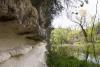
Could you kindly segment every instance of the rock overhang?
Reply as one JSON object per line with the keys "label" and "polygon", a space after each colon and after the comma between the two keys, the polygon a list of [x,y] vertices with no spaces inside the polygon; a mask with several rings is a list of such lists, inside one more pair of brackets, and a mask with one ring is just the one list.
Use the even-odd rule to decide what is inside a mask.
{"label": "rock overhang", "polygon": [[[25,34],[29,35],[31,35],[26,37],[26,38],[36,40],[44,40],[46,37],[46,30],[44,28],[43,29],[39,23],[39,17],[37,9],[33,6],[32,5],[30,0],[9,0],[11,1],[7,0],[1,0],[0,3],[0,22],[4,23],[7,22],[6,24],[8,24],[8,21],[12,21],[10,22],[15,21],[16,19],[17,23],[17,24],[21,24],[17,27],[22,29],[21,30],[21,31],[16,34],[27,35]],[[15,22],[11,23],[13,24]]]}

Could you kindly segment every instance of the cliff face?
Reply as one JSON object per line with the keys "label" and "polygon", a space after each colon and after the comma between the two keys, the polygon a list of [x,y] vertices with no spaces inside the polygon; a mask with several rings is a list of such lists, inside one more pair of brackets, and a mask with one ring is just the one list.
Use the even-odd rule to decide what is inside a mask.
{"label": "cliff face", "polygon": [[[0,18],[5,17],[5,19],[13,19],[13,18],[17,19],[21,21],[25,19],[23,17],[27,15],[27,16],[31,16],[31,14],[36,18],[37,18],[37,14],[36,10],[31,4],[30,0],[1,0],[0,3]],[[33,13],[34,13],[34,14],[33,15]]]}
{"label": "cliff face", "polygon": [[15,20],[20,24],[22,31],[23,32],[18,32],[19,35],[30,34],[34,34],[30,37],[25,37],[28,38],[33,39],[31,38],[35,39],[34,38],[37,40],[41,40],[45,39],[45,35],[46,35],[45,29],[43,29],[39,23],[39,18],[37,17],[39,17],[37,9],[33,6],[32,5],[30,0],[0,0],[0,21],[6,22],[9,21]]}
{"label": "cliff face", "polygon": [[41,24],[40,20],[40,16],[38,11],[37,8],[32,5],[30,0],[0,0],[0,67],[44,67],[46,66],[45,61],[45,55],[46,47],[45,49],[46,43],[46,41],[45,40],[47,35],[46,32],[47,29],[42,25],[46,23],[47,22],[42,22]]}
{"label": "cliff face", "polygon": [[[55,9],[58,10],[59,10],[57,6],[57,0],[24,0],[0,0],[0,67],[43,67],[47,66],[44,64],[46,63],[44,58],[45,54],[45,49],[46,51],[45,45],[47,45],[47,42],[50,43],[49,41],[50,35],[49,37],[51,30],[50,32],[51,24],[51,20],[52,18],[51,13],[54,14],[55,14]],[[53,6],[56,6],[54,10],[53,11]],[[44,40],[45,42],[45,43],[43,42]],[[49,48],[51,47],[49,46],[48,46]],[[32,5],[31,3],[32,1]],[[53,5],[54,4],[56,5]],[[44,44],[41,44],[42,43]]]}

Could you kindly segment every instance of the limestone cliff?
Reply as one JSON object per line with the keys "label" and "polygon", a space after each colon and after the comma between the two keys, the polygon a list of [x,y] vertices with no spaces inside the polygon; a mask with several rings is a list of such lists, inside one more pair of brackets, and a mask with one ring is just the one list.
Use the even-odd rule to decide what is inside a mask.
{"label": "limestone cliff", "polygon": [[[57,8],[57,1],[58,0],[0,0],[0,67],[46,67],[45,56],[45,54],[47,42],[49,43],[51,24],[52,14],[55,14],[55,9],[59,10]],[[54,2],[56,7],[53,10]]]}
{"label": "limestone cliff", "polygon": [[21,31],[18,32],[19,35],[32,34],[34,34],[25,38],[34,39],[39,40],[37,39],[41,40],[45,39],[46,33],[45,34],[45,29],[43,29],[39,23],[39,18],[37,17],[39,17],[37,9],[33,6],[32,5],[30,0],[0,0],[0,20],[1,22],[5,22],[15,20],[19,23],[21,27],[20,28]]}
{"label": "limestone cliff", "polygon": [[42,25],[40,23],[39,18],[39,14],[37,8],[32,5],[30,0],[0,0],[0,67],[45,67],[46,65],[45,59],[45,55],[46,47],[45,49],[46,44],[45,40],[47,35],[46,34],[46,28],[42,27]]}

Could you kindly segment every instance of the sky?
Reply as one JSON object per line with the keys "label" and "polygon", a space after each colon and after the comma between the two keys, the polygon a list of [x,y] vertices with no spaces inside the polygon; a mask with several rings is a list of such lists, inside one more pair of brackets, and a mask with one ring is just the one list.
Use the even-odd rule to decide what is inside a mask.
{"label": "sky", "polygon": [[[69,27],[74,28],[78,26],[76,23],[70,21],[66,16],[66,10],[63,10],[61,14],[58,16],[56,16],[52,23],[53,27],[57,28],[60,27],[65,28]],[[83,9],[86,10],[89,16],[91,16],[95,15],[96,11],[96,4],[97,0],[89,0],[89,4],[85,4],[84,7],[83,7],[79,9]],[[100,17],[100,0],[97,1],[99,1],[98,6],[98,17]]]}

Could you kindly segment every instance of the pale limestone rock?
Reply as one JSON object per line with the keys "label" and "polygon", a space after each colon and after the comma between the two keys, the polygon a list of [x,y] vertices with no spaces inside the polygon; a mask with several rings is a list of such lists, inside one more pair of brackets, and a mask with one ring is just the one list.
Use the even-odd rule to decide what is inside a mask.
{"label": "pale limestone rock", "polygon": [[9,52],[11,55],[12,56],[16,56],[23,55],[27,53],[32,50],[32,46],[28,46],[30,45],[26,46],[22,46],[11,49]]}
{"label": "pale limestone rock", "polygon": [[11,56],[8,52],[1,52],[0,55],[0,63],[5,61],[9,59]]}
{"label": "pale limestone rock", "polygon": [[[30,0],[0,0],[0,51],[4,51],[0,53],[0,67],[44,67],[46,66],[45,57],[44,57],[45,55],[46,47],[45,47],[47,43],[42,42],[45,38],[46,30],[43,28],[42,30],[40,23],[39,25],[38,13],[36,7],[32,6],[32,5]],[[26,36],[28,35],[33,35],[31,36]],[[24,45],[26,46],[21,46]],[[32,46],[30,46],[31,44]],[[33,46],[33,48],[31,47]],[[39,43],[40,42],[42,43]]]}
{"label": "pale limestone rock", "polygon": [[46,60],[45,57],[46,53],[45,55],[46,47],[45,48],[46,44],[47,43],[42,44],[44,43],[38,43],[40,44],[36,44],[31,51],[30,51],[26,54],[19,56],[12,57],[5,61],[0,63],[0,67],[47,67],[45,60]]}

